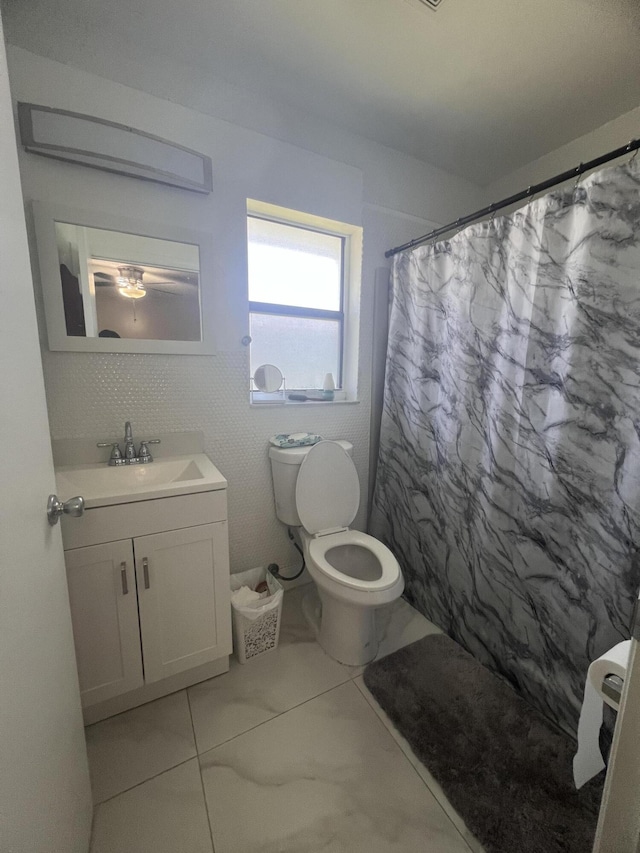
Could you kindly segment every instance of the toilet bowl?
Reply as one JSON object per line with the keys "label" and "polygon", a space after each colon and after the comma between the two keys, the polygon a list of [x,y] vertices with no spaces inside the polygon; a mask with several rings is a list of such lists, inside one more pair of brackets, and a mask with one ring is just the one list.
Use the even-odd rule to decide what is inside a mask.
{"label": "toilet bowl", "polygon": [[348,530],[315,538],[303,530],[301,535],[307,568],[317,587],[322,605],[321,617],[315,626],[319,643],[330,656],[342,663],[353,665],[362,665],[374,659],[378,650],[375,619],[376,609],[397,599],[404,589],[404,581],[396,559],[386,546],[378,540],[361,532]]}
{"label": "toilet bowl", "polygon": [[364,533],[349,528],[358,510],[360,495],[358,476],[350,455],[351,445],[347,442],[323,441],[309,448],[296,448],[295,458],[290,449],[270,449],[278,516],[286,523],[297,528],[309,573],[316,585],[321,604],[321,614],[308,613],[320,644],[329,655],[344,664],[363,665],[376,657],[378,647],[375,622],[376,609],[397,599],[404,589],[404,580],[398,563],[391,551],[380,541]]}

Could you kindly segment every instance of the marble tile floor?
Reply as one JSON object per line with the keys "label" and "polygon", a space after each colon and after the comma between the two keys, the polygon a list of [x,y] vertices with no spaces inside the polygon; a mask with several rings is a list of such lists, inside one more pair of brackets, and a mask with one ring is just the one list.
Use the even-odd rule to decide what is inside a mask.
{"label": "marble tile floor", "polygon": [[[466,828],[438,786],[365,687],[361,668],[346,667],[327,657],[316,642],[302,615],[301,599],[309,587],[299,587],[286,593],[279,650],[241,667],[233,658],[229,673],[87,728],[87,742],[95,807],[91,853],[316,853],[384,853],[482,853],[482,849]],[[380,657],[438,629],[402,600],[379,612]]]}

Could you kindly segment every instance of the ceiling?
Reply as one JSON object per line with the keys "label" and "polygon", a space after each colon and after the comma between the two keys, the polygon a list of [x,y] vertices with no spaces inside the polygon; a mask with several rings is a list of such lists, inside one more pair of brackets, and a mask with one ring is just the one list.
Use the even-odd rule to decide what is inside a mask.
{"label": "ceiling", "polygon": [[415,0],[170,0],[2,0],[6,32],[9,42],[73,65],[81,57],[109,55],[112,62],[132,52],[144,64],[173,63],[197,68],[200,79],[209,74],[260,96],[301,108],[333,123],[483,185],[640,105],[640,2],[636,0],[443,0],[435,13]]}

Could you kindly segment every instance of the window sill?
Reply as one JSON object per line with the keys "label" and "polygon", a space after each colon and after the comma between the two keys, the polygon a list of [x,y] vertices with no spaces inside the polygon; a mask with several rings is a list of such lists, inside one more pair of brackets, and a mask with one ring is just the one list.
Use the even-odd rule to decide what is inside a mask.
{"label": "window sill", "polygon": [[319,401],[272,400],[258,400],[252,399],[250,402],[250,407],[255,408],[278,408],[301,407],[323,408],[328,406],[355,405],[359,404],[361,400],[355,399],[350,399]]}

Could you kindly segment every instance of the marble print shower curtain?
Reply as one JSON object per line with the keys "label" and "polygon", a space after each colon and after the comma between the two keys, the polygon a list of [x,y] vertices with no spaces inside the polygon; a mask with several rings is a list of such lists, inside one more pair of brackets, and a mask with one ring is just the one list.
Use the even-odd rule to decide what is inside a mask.
{"label": "marble print shower curtain", "polygon": [[510,680],[532,703],[568,731],[575,733],[588,662],[628,635],[633,600],[640,580],[640,158],[635,162],[601,171],[574,188],[558,190],[513,214],[467,228],[452,239],[395,257],[385,394],[372,529],[398,556],[412,603],[483,662]]}

